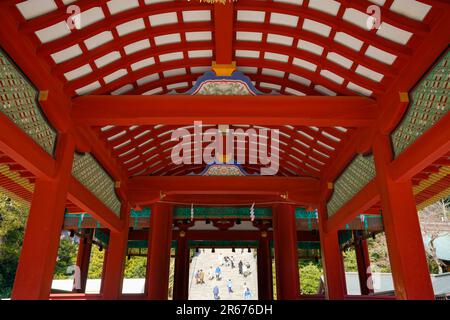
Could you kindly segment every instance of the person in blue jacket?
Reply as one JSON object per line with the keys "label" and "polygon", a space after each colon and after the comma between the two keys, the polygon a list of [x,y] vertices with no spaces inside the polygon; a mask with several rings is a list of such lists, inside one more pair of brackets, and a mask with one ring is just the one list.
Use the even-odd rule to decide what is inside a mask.
{"label": "person in blue jacket", "polygon": [[245,291],[244,292],[244,299],[249,300],[252,296],[252,295],[249,288],[247,287]]}
{"label": "person in blue jacket", "polygon": [[227,284],[228,292],[229,294],[233,293],[232,286],[232,280],[230,279],[229,278]]}
{"label": "person in blue jacket", "polygon": [[213,292],[214,298],[215,300],[219,300],[220,299],[219,294],[219,289],[217,285],[213,288]]}
{"label": "person in blue jacket", "polygon": [[216,280],[220,280],[221,273],[221,269],[220,266],[217,266],[216,270],[215,271],[216,276]]}

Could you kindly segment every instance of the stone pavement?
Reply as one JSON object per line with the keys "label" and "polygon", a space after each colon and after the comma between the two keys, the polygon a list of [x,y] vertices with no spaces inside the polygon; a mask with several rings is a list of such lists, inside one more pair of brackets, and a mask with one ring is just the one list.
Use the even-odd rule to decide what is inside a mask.
{"label": "stone pavement", "polygon": [[[244,300],[244,282],[249,288],[252,295],[251,300],[258,300],[257,283],[257,263],[254,249],[249,253],[246,248],[242,251],[239,247],[233,254],[232,249],[215,249],[215,253],[211,253],[211,249],[201,249],[192,260],[190,267],[189,294],[189,300],[214,300],[213,289],[216,284],[219,286],[219,295],[221,300]],[[221,266],[222,272],[221,280],[208,280],[208,273],[209,267],[212,266],[214,272],[219,263],[219,255],[221,252],[223,256],[234,257],[235,268],[225,265]],[[239,274],[238,264],[240,259],[244,264],[244,272],[246,269],[245,265],[247,261],[250,265],[250,274],[246,277]],[[205,272],[205,284],[197,284],[194,276],[196,271],[201,269]],[[230,294],[228,292],[227,283],[228,279],[232,280],[232,287],[234,292]]]}

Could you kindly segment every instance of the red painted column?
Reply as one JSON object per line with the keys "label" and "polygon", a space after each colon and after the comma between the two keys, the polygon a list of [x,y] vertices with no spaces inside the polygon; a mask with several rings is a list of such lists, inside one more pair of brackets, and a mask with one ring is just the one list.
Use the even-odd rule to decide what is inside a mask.
{"label": "red painted column", "polygon": [[296,222],[295,215],[295,209],[292,205],[286,204],[278,204],[273,207],[273,234],[275,250],[276,273],[277,287],[277,299],[282,300],[293,300],[298,299],[300,295],[299,274],[297,244]]}
{"label": "red painted column", "polygon": [[328,300],[344,300],[346,293],[346,289],[345,272],[342,253],[339,242],[338,232],[327,232],[324,227],[328,214],[326,204],[322,203],[319,208],[319,226],[321,250],[322,264],[324,273],[325,287],[325,295]]}
{"label": "red painted column", "polygon": [[178,243],[176,251],[175,267],[174,274],[174,279],[173,300],[188,300],[189,282],[189,270],[190,264],[189,249],[188,242],[186,238],[186,231],[182,229],[179,233]]}
{"label": "red painted column", "polygon": [[371,273],[369,269],[370,265],[370,258],[368,249],[367,240],[363,239],[362,237],[358,236],[356,231],[353,232],[354,240],[355,244],[354,245],[355,251],[358,270],[358,274],[360,286],[361,295],[368,295],[374,292],[373,290],[373,286],[371,278]]}
{"label": "red painted column", "polygon": [[103,257],[102,275],[101,285],[100,292],[101,293],[105,292],[104,291],[105,278],[106,270],[107,265],[106,262],[108,259],[108,251],[109,253],[108,247],[102,247],[103,253],[104,254]]}
{"label": "red painted column", "polygon": [[102,290],[103,298],[109,300],[115,300],[120,299],[122,293],[123,277],[126,256],[128,245],[128,240],[130,207],[127,201],[122,201],[121,212],[121,217],[124,221],[124,229],[120,232],[110,232],[109,242],[107,250],[105,253],[104,267],[102,285]]}
{"label": "red painted column", "polygon": [[77,257],[76,266],[80,269],[76,272],[79,272],[79,278],[75,277],[74,284],[79,286],[78,288],[74,287],[73,290],[75,292],[85,293],[88,276],[89,267],[92,245],[93,231],[92,229],[88,229],[84,231],[84,236],[80,240]]}
{"label": "red painted column", "polygon": [[375,138],[373,149],[377,174],[376,179],[380,194],[383,214],[383,220],[391,267],[396,296],[399,299],[435,299],[427,264],[424,246],[411,181],[401,182],[395,182],[387,169],[393,158],[391,143],[389,136],[380,135]]}
{"label": "red painted column", "polygon": [[259,240],[257,251],[257,257],[258,279],[258,296],[259,300],[273,300],[273,287],[272,266],[272,262],[270,246],[269,240],[268,236],[267,231],[262,231]]}
{"label": "red painted column", "polygon": [[62,225],[63,225],[65,206],[75,147],[73,138],[67,134],[61,134],[58,139],[56,153],[57,169],[55,177],[51,179],[37,178],[26,228],[24,239],[12,293],[12,299],[48,299],[50,293],[58,249]]}
{"label": "red painted column", "polygon": [[150,300],[168,300],[168,286],[170,262],[170,256],[172,233],[172,223],[173,219],[172,210],[172,206],[165,204],[157,203],[152,206],[150,221],[149,240],[147,271],[147,281],[146,285],[147,291],[147,298]]}

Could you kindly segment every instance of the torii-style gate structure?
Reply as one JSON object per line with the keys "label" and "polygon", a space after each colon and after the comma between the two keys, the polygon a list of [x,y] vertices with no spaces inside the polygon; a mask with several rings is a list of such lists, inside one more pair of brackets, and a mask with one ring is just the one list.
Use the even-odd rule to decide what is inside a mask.
{"label": "torii-style gate structure", "polygon": [[[258,240],[260,285],[265,285],[264,298],[270,299],[271,263],[269,239],[275,248],[277,299],[300,299],[297,243],[309,238],[298,230],[295,210],[318,211],[318,233],[326,283],[325,297],[331,300],[347,298],[339,232],[362,212],[382,214],[397,299],[434,299],[416,209],[450,194],[450,148],[449,81],[450,5],[446,0],[394,0],[376,1],[354,0],[241,0],[225,3],[159,0],[27,0],[0,1],[0,65],[0,190],[31,206],[12,295],[12,299],[39,299],[58,298],[50,292],[61,229],[65,215],[87,213],[109,234],[101,292],[95,299],[120,299],[125,257],[130,240],[147,239],[148,265],[146,292],[142,298],[167,299],[170,248],[172,239],[177,239],[176,298],[186,298],[187,239]],[[249,176],[199,175],[207,164],[175,165],[169,156],[175,143],[169,137],[180,126],[192,133],[194,120],[217,126],[280,129],[280,168],[276,176],[257,176],[262,164],[241,164]],[[210,208],[219,205],[237,208],[254,203],[262,211],[270,202],[271,216],[253,221],[254,232],[233,233],[225,223],[251,219],[234,215],[225,222],[216,215],[215,231],[200,235],[190,231],[189,219],[176,219],[177,203]],[[139,234],[131,226],[130,211],[152,207],[147,232]],[[241,94],[224,93],[220,83],[238,81]],[[81,242],[78,264],[84,265],[90,249]],[[207,88],[199,89],[200,76],[214,72]],[[367,264],[363,246],[359,252],[362,278]],[[381,14],[371,27],[372,12]],[[184,94],[192,89],[203,94]],[[242,95],[243,87],[252,89]]]}

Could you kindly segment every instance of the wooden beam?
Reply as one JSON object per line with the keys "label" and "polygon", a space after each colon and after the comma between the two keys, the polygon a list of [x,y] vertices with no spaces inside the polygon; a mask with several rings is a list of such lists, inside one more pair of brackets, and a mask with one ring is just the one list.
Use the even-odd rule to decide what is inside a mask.
{"label": "wooden beam", "polygon": [[232,194],[237,195],[279,195],[291,192],[295,193],[306,192],[317,192],[319,189],[319,180],[311,178],[275,177],[260,176],[254,177],[210,176],[149,176],[145,177],[137,177],[130,179],[128,187],[130,202],[135,203],[140,203],[143,201],[147,201],[151,198],[160,199],[166,196],[179,195],[228,195]]}
{"label": "wooden beam", "polygon": [[391,176],[396,182],[404,182],[410,179],[437,160],[450,152],[450,113],[447,113],[442,119],[431,128],[429,129],[403,152],[390,164],[388,169]]}
{"label": "wooden beam", "polygon": [[[438,122],[421,136],[392,162],[388,166],[389,173],[393,180],[397,182],[406,182],[439,159],[450,152],[450,130],[447,129],[450,127],[450,113],[448,113]],[[380,200],[374,181],[372,181],[348,202],[338,212],[328,219],[327,228],[334,230],[342,229],[354,216],[375,204]]]}
{"label": "wooden beam", "polygon": [[225,3],[218,3],[214,4],[214,21],[215,55],[216,63],[220,65],[229,65],[232,63],[233,51],[232,53],[233,37],[234,7],[233,2],[229,1]]}
{"label": "wooden beam", "polygon": [[[12,122],[0,111],[0,150],[38,178],[47,179],[55,178],[56,173],[56,161],[47,153],[33,140]],[[68,199],[82,209],[90,213],[113,230],[120,230],[121,226],[120,219],[116,216],[72,176],[70,180],[68,195]]]}
{"label": "wooden beam", "polygon": [[[115,181],[120,181],[123,187],[126,188],[126,183],[128,178],[117,158],[112,155],[112,151],[104,144],[96,133],[95,133],[94,129],[86,126],[77,126],[76,128],[80,133],[80,134],[90,142],[92,156],[93,154],[98,162],[99,161],[102,166],[111,176]],[[120,197],[123,199],[126,197]]]}
{"label": "wooden beam", "polygon": [[158,191],[143,191],[134,191],[135,193],[133,197],[133,206],[147,206],[157,202],[178,203],[202,205],[206,206],[211,205],[250,205],[254,203],[274,203],[286,200],[299,206],[310,207],[316,207],[319,200],[319,196],[317,191],[304,191],[283,193],[279,192],[274,192],[267,194],[234,194],[236,193],[230,194],[208,194],[187,194],[183,193],[179,194],[168,193],[163,195]]}
{"label": "wooden beam", "polygon": [[326,220],[325,229],[327,233],[329,233],[343,229],[347,223],[356,217],[360,213],[365,211],[378,202],[380,198],[375,180],[372,180],[351,199],[333,215]]}
{"label": "wooden beam", "polygon": [[49,178],[54,176],[56,172],[56,163],[53,158],[23,131],[13,123],[10,119],[0,112],[0,150],[9,157],[18,163],[38,178]]}
{"label": "wooden beam", "polygon": [[[185,235],[187,240],[219,241],[220,240],[224,241],[228,240],[245,241],[255,241],[261,238],[261,232],[257,230],[245,230],[241,231],[235,230],[228,230],[224,231],[215,229],[216,230],[188,230]],[[320,240],[319,234],[308,231],[297,231],[297,242],[319,242]],[[148,230],[132,230],[130,232],[128,240],[139,241],[144,241],[148,240]],[[172,231],[172,239],[174,240],[179,239],[179,231]],[[272,231],[267,231],[267,238],[271,240],[273,239],[273,235]]]}
{"label": "wooden beam", "polygon": [[125,225],[123,220],[122,220],[117,216],[108,208],[77,180],[73,176],[69,184],[68,197],[69,200],[83,210],[91,214],[94,218],[107,227],[111,230],[117,232],[121,232]]}
{"label": "wooden beam", "polygon": [[[371,150],[374,135],[380,131],[388,135],[398,124],[407,108],[405,108],[406,102],[401,101],[400,93],[405,92],[410,92],[421,78],[423,77],[432,65],[446,49],[450,40],[450,30],[448,26],[450,19],[450,12],[443,10],[438,18],[433,20],[429,34],[414,51],[408,62],[397,73],[396,78],[386,92],[379,99],[379,112],[378,117],[371,127],[367,128],[358,128],[351,139],[345,141],[346,145],[338,154],[334,165],[328,168],[323,175],[325,182],[330,181],[334,181],[345,167],[357,153],[365,153]],[[398,179],[404,170],[398,165],[399,171],[391,176]],[[436,0],[423,0],[423,1],[437,6],[442,1]],[[325,198],[329,198],[330,192],[324,189],[322,193]],[[393,164],[389,167],[393,168]]]}
{"label": "wooden beam", "polygon": [[87,152],[91,151],[115,180],[124,180],[126,176],[120,167],[115,162],[110,160],[108,154],[101,148],[93,146],[98,139],[90,137],[88,133],[83,133],[81,129],[75,127],[73,122],[70,117],[70,113],[71,101],[69,96],[64,93],[62,83],[52,75],[51,68],[44,59],[39,57],[36,53],[37,49],[31,38],[19,31],[19,21],[20,14],[16,9],[12,8],[0,10],[0,19],[2,22],[2,28],[0,28],[0,40],[1,46],[12,59],[31,82],[39,91],[48,91],[48,98],[44,101],[40,101],[40,107],[53,128],[60,132],[70,132],[74,137],[76,142],[77,150],[81,152]]}
{"label": "wooden beam", "polygon": [[368,126],[372,124],[377,115],[377,105],[372,99],[361,97],[331,97],[309,96],[301,97],[285,96],[168,96],[89,96],[79,97],[72,100],[72,117],[75,123],[94,126],[111,125],[149,125],[154,124],[187,125],[197,121],[212,124],[228,123],[233,124],[288,125],[342,126],[353,127]]}

